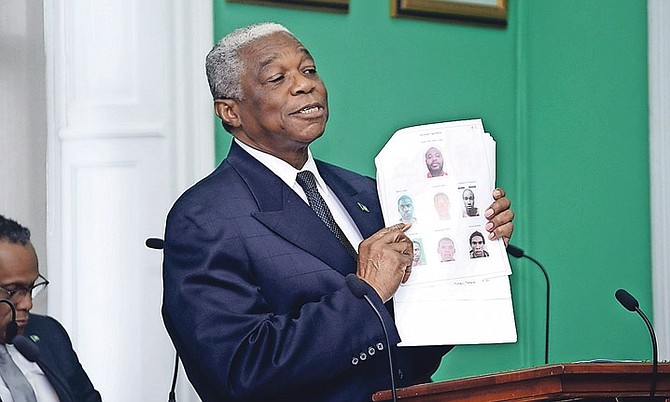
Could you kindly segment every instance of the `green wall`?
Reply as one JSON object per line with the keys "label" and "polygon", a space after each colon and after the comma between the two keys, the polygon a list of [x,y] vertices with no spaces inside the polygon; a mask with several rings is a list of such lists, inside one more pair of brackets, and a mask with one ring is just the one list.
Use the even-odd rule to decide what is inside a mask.
{"label": "green wall", "polygon": [[[272,20],[286,25],[304,42],[316,59],[319,71],[329,90],[331,117],[325,135],[312,146],[317,157],[374,177],[374,157],[395,129],[410,125],[480,116],[498,143],[498,184],[507,189],[516,213],[514,243],[544,264],[552,281],[550,362],[565,362],[599,358],[650,359],[651,349],[645,326],[639,318],[623,309],[612,296],[617,288],[625,287],[640,300],[642,309],[652,316],[651,298],[647,99],[646,2],[641,0],[510,0],[509,25],[504,29],[446,22],[391,18],[387,0],[351,0],[348,15],[232,3],[214,0],[215,40],[243,24]],[[459,346],[445,357],[435,380],[541,365],[544,360],[544,285],[542,274],[529,260],[513,260],[512,286],[519,340],[516,344]],[[217,132],[217,159],[225,157],[231,137],[220,128]]]}

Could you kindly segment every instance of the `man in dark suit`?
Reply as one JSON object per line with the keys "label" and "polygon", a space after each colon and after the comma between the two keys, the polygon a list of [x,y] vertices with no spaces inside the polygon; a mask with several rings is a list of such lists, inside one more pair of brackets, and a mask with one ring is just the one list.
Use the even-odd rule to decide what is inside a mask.
{"label": "man in dark suit", "polygon": [[[372,393],[391,386],[384,332],[372,308],[355,294],[365,290],[388,326],[397,384],[402,386],[428,381],[449,347],[397,348],[399,338],[388,303],[400,284],[408,278],[412,264],[412,242],[404,233],[411,225],[403,222],[385,229],[374,180],[312,158],[308,145],[323,134],[328,116],[327,92],[309,52],[287,29],[277,24],[268,23],[242,28],[223,38],[207,56],[207,71],[217,114],[234,139],[227,157],[213,173],[185,192],[174,205],[167,218],[164,253],[164,321],[191,381],[203,401],[369,401]],[[501,188],[496,190],[489,214],[491,238],[511,236],[513,214]],[[355,273],[358,286],[349,289],[345,276]]]}
{"label": "man in dark suit", "polygon": [[34,394],[24,399],[16,394],[17,390],[7,376],[10,370],[6,368],[0,371],[3,381],[0,382],[0,400],[7,402],[22,400],[73,402],[100,402],[101,398],[83,369],[74,351],[69,337],[64,328],[54,318],[30,313],[34,296],[48,285],[48,281],[39,274],[37,256],[30,240],[30,231],[13,220],[0,216],[0,299],[5,299],[14,305],[18,327],[18,334],[26,337],[37,345],[31,349],[34,355],[23,357],[11,343],[14,339],[6,338],[8,324],[12,321],[12,310],[6,301],[0,305],[0,348],[4,358],[12,358],[10,363],[20,370],[30,386],[23,391]]}

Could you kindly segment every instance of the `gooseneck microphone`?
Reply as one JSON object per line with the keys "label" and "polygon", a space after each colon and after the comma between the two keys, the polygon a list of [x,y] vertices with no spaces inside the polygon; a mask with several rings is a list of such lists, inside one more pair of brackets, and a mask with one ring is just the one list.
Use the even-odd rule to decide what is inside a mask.
{"label": "gooseneck microphone", "polygon": [[391,383],[392,401],[397,402],[397,393],[395,384],[393,363],[390,343],[386,326],[380,313],[367,294],[368,290],[367,286],[353,273],[346,276],[345,281],[350,290],[357,298],[366,300],[377,316],[381,324],[385,339],[388,355]]}
{"label": "gooseneck microphone", "polygon": [[[170,391],[169,390],[168,402],[176,402],[176,392],[175,392],[178,373],[179,361],[180,359],[178,353],[175,353],[175,361],[172,380]],[[146,247],[157,250],[162,250],[164,247],[164,240],[160,238],[147,238],[145,242]]]}
{"label": "gooseneck microphone", "polygon": [[16,321],[16,308],[14,304],[9,299],[1,298],[0,303],[5,303],[10,307],[12,316],[11,321],[7,324],[5,332],[5,342],[11,344],[13,340],[17,334],[18,330],[18,325]]}
{"label": "gooseneck microphone", "polygon": [[544,276],[546,288],[546,300],[545,304],[546,308],[545,315],[545,357],[544,355],[545,364],[548,364],[549,358],[549,334],[550,312],[550,281],[547,272],[540,262],[531,256],[527,255],[522,249],[511,244],[508,244],[507,249],[507,253],[516,258],[520,258],[524,257],[535,263],[541,270]]}
{"label": "gooseneck microphone", "polygon": [[624,289],[618,289],[615,293],[616,299],[628,310],[632,312],[637,312],[644,321],[647,327],[651,337],[653,354],[652,367],[652,373],[650,397],[653,399],[656,391],[658,364],[658,358],[657,341],[654,329],[648,317],[643,313],[639,307],[639,303],[637,299]]}

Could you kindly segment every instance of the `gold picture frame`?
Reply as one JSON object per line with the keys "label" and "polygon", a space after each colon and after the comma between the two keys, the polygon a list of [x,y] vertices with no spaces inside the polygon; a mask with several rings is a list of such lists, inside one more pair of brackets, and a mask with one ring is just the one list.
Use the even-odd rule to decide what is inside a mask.
{"label": "gold picture frame", "polygon": [[349,0],[225,0],[232,3],[240,3],[284,7],[320,11],[325,11],[343,13],[348,13],[349,5]]}
{"label": "gold picture frame", "polygon": [[391,17],[407,17],[437,19],[446,19],[456,21],[501,26],[507,26],[508,6],[508,0],[391,0]]}

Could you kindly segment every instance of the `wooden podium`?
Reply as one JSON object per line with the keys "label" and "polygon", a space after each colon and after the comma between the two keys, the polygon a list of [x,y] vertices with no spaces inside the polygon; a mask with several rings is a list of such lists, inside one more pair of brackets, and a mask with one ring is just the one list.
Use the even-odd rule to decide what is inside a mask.
{"label": "wooden podium", "polygon": [[[551,365],[441,382],[423,384],[397,389],[398,400],[409,402],[475,401],[482,402],[507,401],[577,401],[581,400],[596,401],[649,401],[652,367],[651,363],[594,363],[588,362]],[[670,401],[670,363],[660,363],[658,367],[658,373],[656,389],[656,401]],[[372,401],[392,401],[392,395],[390,390],[376,392],[372,397]]]}

